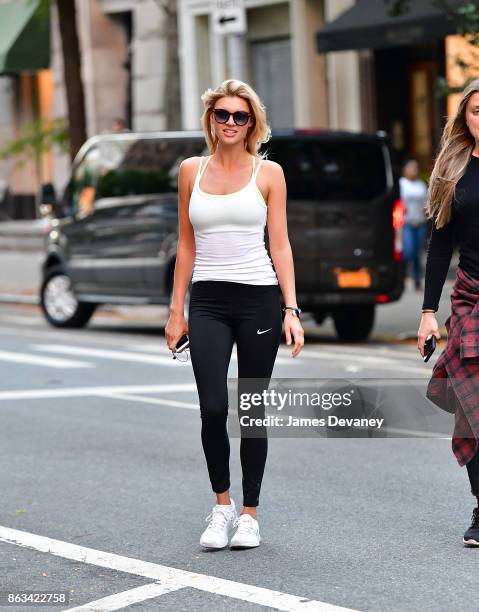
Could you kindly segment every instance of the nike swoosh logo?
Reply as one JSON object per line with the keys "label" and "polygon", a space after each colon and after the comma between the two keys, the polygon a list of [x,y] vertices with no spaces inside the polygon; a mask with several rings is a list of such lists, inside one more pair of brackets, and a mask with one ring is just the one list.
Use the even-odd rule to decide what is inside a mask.
{"label": "nike swoosh logo", "polygon": [[259,331],[261,330],[259,329],[257,330],[257,334],[261,334],[266,333],[266,332],[271,330],[273,328],[269,328],[269,329]]}

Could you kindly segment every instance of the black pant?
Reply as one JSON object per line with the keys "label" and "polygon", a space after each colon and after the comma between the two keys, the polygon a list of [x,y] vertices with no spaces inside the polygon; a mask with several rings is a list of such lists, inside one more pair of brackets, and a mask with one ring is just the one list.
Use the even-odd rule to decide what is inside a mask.
{"label": "black pant", "polygon": [[[191,360],[198,391],[202,423],[201,438],[212,488],[217,494],[230,489],[229,457],[230,449],[227,429],[228,399],[227,378],[233,343],[237,344],[238,370],[238,384],[242,378],[258,378],[270,380],[282,333],[282,319],[279,285],[256,285],[224,281],[196,281],[192,286],[188,317]],[[241,437],[240,450],[242,472],[243,506],[257,506],[267,455],[268,441],[266,431],[262,437]],[[257,407],[255,415],[264,415],[264,406]]]}
{"label": "black pant", "polygon": [[476,447],[476,452],[474,456],[466,465],[467,470],[471,488],[471,492],[474,496],[479,497],[479,451]]}

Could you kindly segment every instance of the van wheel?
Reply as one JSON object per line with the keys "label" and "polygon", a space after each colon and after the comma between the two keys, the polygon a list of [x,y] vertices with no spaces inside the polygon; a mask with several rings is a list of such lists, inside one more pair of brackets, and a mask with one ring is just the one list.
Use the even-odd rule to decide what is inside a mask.
{"label": "van wheel", "polygon": [[66,328],[80,328],[85,326],[95,311],[97,304],[78,301],[73,291],[70,277],[65,272],[63,268],[59,267],[52,267],[46,274],[41,286],[40,295],[40,302],[43,313],[49,323],[55,327]]}
{"label": "van wheel", "polygon": [[331,313],[332,315],[337,335],[340,340],[344,342],[359,342],[367,340],[374,326],[375,312],[375,305],[367,305],[346,306],[338,307]]}
{"label": "van wheel", "polygon": [[326,313],[322,310],[315,310],[312,312],[316,325],[321,325],[326,317]]}

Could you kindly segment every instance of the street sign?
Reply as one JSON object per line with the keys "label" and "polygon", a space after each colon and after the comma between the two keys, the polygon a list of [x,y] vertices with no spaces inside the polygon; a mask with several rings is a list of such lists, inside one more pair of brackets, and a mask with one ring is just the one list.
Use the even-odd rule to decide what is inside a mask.
{"label": "street sign", "polygon": [[216,34],[242,34],[246,33],[246,14],[244,4],[244,0],[215,0],[213,7],[212,17],[213,21],[213,29]]}

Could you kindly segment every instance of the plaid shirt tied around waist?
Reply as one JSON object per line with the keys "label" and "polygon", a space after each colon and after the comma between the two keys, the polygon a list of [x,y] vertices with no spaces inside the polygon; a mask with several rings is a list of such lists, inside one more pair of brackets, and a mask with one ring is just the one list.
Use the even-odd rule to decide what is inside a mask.
{"label": "plaid shirt tied around waist", "polygon": [[452,450],[460,466],[468,463],[475,454],[479,438],[479,279],[475,279],[459,267],[451,295],[451,313],[445,323],[447,334],[447,344],[433,367],[432,375],[427,388],[426,396],[439,407],[455,415],[455,425],[452,440]]}

